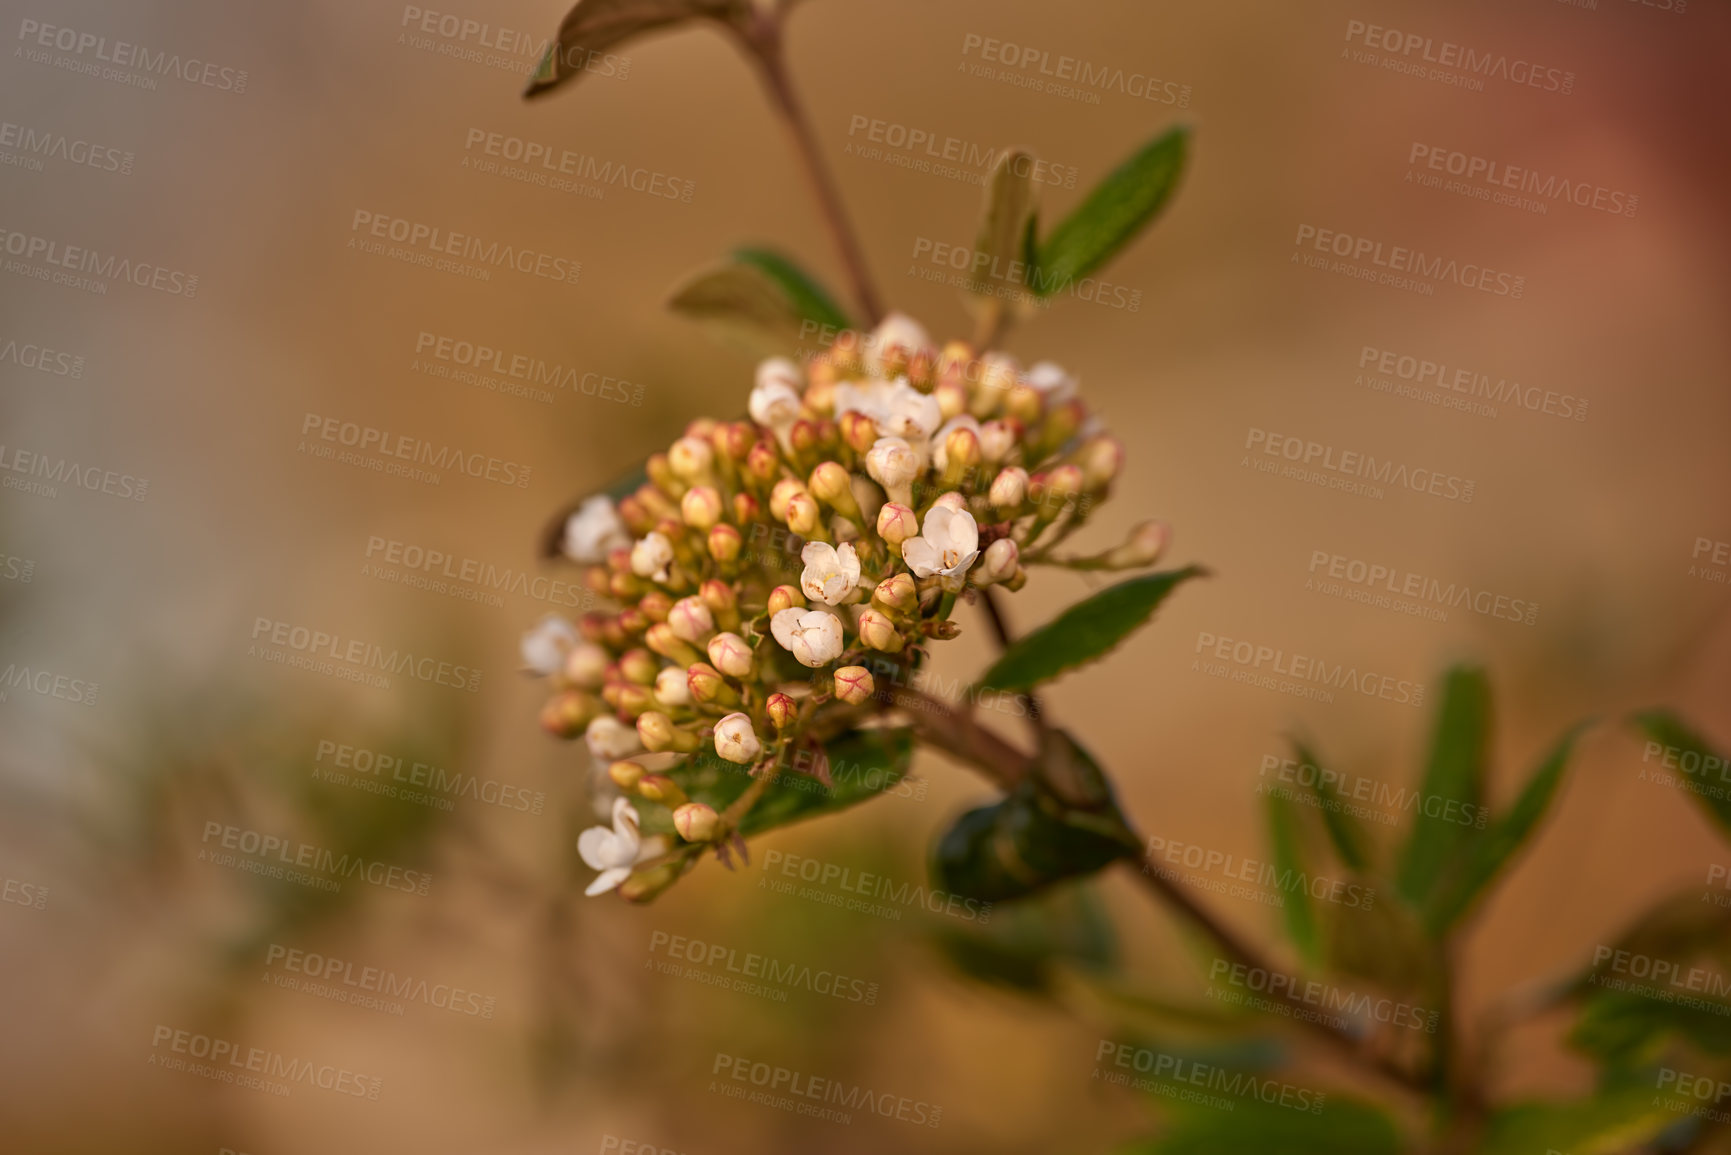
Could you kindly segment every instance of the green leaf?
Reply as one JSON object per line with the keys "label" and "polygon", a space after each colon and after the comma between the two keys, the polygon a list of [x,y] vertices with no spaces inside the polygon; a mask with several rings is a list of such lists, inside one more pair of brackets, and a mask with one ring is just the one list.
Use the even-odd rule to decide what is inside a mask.
{"label": "green leaf", "polygon": [[[1723,835],[1731,836],[1731,785],[1731,764],[1726,757],[1677,716],[1665,710],[1656,709],[1637,714],[1635,719],[1650,738],[1642,760],[1652,755],[1661,759],[1661,767],[1655,773],[1673,772],[1676,779],[1698,803]],[[1670,751],[1676,751],[1675,759],[1678,764],[1675,768],[1662,766],[1664,759],[1671,757]],[[1684,768],[1690,754],[1698,760],[1693,771]],[[1717,771],[1716,781],[1709,781],[1709,771]]]}
{"label": "green leaf", "polygon": [[[1420,789],[1424,806],[1432,799],[1452,800],[1475,808],[1482,804],[1490,735],[1490,691],[1482,669],[1456,666],[1447,675],[1428,766]],[[1417,908],[1426,908],[1439,881],[1452,870],[1459,869],[1472,841],[1473,829],[1459,823],[1440,820],[1416,821],[1405,847],[1396,880],[1399,891]]]}
{"label": "green leaf", "polygon": [[820,284],[787,258],[764,248],[741,248],[719,263],[691,276],[673,290],[667,307],[689,318],[715,326],[734,336],[744,337],[754,348],[795,349],[817,331],[850,328],[851,322]]}
{"label": "green leaf", "polygon": [[1293,744],[1294,754],[1301,767],[1308,766],[1315,772],[1309,788],[1317,799],[1324,825],[1336,854],[1344,866],[1355,872],[1363,872],[1369,868],[1369,837],[1355,817],[1346,812],[1346,801],[1339,791],[1334,775],[1325,772],[1320,761],[1306,745],[1295,740]]}
{"label": "green leaf", "polygon": [[1553,800],[1574,745],[1585,724],[1567,731],[1530,778],[1509,813],[1493,821],[1487,831],[1471,842],[1463,867],[1439,885],[1425,914],[1432,935],[1441,935],[1467,911],[1524,844]]}
{"label": "green leaf", "polygon": [[1570,1102],[1532,1102],[1509,1106],[1494,1113],[1478,1150],[1481,1155],[1542,1155],[1547,1151],[1563,1151],[1573,1155],[1616,1155],[1639,1147],[1675,1123],[1682,1116],[1667,1110],[1649,1081],[1644,1085],[1635,1084],[1601,1090],[1588,1099]]}
{"label": "green leaf", "polygon": [[[986,187],[985,200],[975,244],[975,266],[964,282],[965,302],[975,314],[1003,309],[1007,303],[1019,303],[1018,314],[1032,308],[1026,290],[1032,270],[1025,265],[1031,228],[1037,208],[1037,192],[1032,177],[1037,162],[1029,151],[1009,148],[999,160]],[[1022,264],[1022,276],[1012,278],[1007,271]]]}
{"label": "green leaf", "polygon": [[[1265,793],[1265,800],[1274,868],[1284,877],[1290,875],[1309,876],[1301,844],[1300,816],[1291,800],[1274,793]],[[1322,952],[1321,929],[1308,890],[1301,886],[1284,894],[1283,909],[1287,931],[1305,963],[1314,968],[1320,964]]]}
{"label": "green leaf", "polygon": [[1638,990],[1604,989],[1588,1000],[1570,1035],[1569,1044],[1608,1066],[1625,1069],[1655,1061],[1669,1039],[1679,1036],[1706,1053],[1717,1056],[1731,1055],[1731,1003],[1698,990],[1685,991],[1689,1005],[1673,1000],[1677,994],[1657,979],[1654,986]]}
{"label": "green leaf", "polygon": [[[776,780],[741,822],[740,833],[748,838],[792,823],[837,812],[894,789],[907,774],[913,751],[913,738],[907,729],[854,730],[828,743],[825,749],[833,785],[826,786],[816,778],[798,771],[801,761],[783,769]],[[753,782],[745,767],[718,758],[710,748],[667,772],[690,799],[706,803],[721,812]],[[672,833],[671,814],[661,807],[644,807],[642,828],[648,833]]]}
{"label": "green leaf", "polygon": [[1099,659],[1152,616],[1159,605],[1178,584],[1207,572],[1194,566],[1180,570],[1146,574],[1114,585],[1065,610],[1057,618],[1011,645],[982,677],[979,687],[1027,691],[1079,666]]}
{"label": "green leaf", "polygon": [[1251,1093],[1229,1098],[1231,1110],[1184,1101],[1177,1095],[1206,1090],[1181,1082],[1170,1083],[1174,1098],[1156,1098],[1170,1121],[1158,1137],[1130,1144],[1120,1150],[1120,1155],[1377,1155],[1398,1155],[1402,1148],[1401,1135],[1393,1120],[1374,1105],[1329,1095],[1318,1113],[1280,1106],[1278,1078],[1256,1080],[1276,1086],[1272,1104]]}
{"label": "green leaf", "polygon": [[931,870],[936,884],[954,894],[996,903],[1025,897],[1058,883],[1100,870],[1139,849],[1123,834],[1121,820],[1113,822],[1114,816],[1067,809],[1029,783],[993,804],[965,812],[935,846]]}
{"label": "green leaf", "polygon": [[1184,168],[1190,139],[1189,127],[1178,126],[1158,136],[1109,174],[1069,216],[1059,223],[1039,250],[1035,290],[1048,297],[1100,268],[1154,219],[1173,193]]}
{"label": "green leaf", "polygon": [[[1326,904],[1322,908],[1328,967],[1343,975],[1366,980],[1387,992],[1414,996],[1434,989],[1437,964],[1430,944],[1415,915],[1403,903],[1387,900],[1379,880],[1365,879],[1378,894],[1368,908]],[[1439,1008],[1421,1005],[1418,1009],[1427,1017]]]}
{"label": "green leaf", "polygon": [[644,34],[702,18],[725,20],[746,6],[734,0],[579,0],[562,21],[557,36],[549,43],[524,92],[525,98],[537,98],[568,82],[581,78],[587,71],[600,71],[617,65],[604,59],[609,50]]}

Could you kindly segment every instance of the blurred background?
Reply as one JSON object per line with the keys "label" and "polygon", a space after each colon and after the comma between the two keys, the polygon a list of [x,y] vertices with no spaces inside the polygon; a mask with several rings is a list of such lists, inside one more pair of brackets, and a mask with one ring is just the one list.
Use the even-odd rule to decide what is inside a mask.
{"label": "blurred background", "polygon": [[[843,283],[788,147],[733,47],[703,28],[631,43],[573,90],[525,105],[520,88],[565,9],[539,0],[283,5],[7,0],[0,96],[0,479],[0,1022],[0,1147],[29,1152],[634,1152],[1098,1151],[1145,1126],[1147,1105],[1090,1077],[1121,1010],[1096,990],[1022,994],[962,977],[942,944],[965,921],[904,905],[862,914],[770,888],[792,856],[917,882],[933,835],[987,792],[960,769],[922,753],[913,786],[849,816],[776,833],[733,875],[710,863],[650,908],[581,898],[588,756],[536,727],[544,688],[516,673],[518,634],[547,611],[578,612],[577,574],[537,556],[549,519],[704,416],[742,411],[754,362],[660,307],[677,279],[739,243],[769,242]],[[1217,638],[1315,657],[1434,689],[1450,661],[1484,662],[1498,693],[1496,800],[1503,802],[1562,726],[1598,716],[1550,826],[1464,943],[1464,1005],[1562,973],[1653,898],[1703,879],[1724,853],[1682,793],[1642,778],[1642,743],[1622,717],[1664,702],[1729,744],[1731,222],[1725,211],[1731,18],[1720,4],[1580,3],[834,3],[802,7],[790,29],[789,62],[886,297],[944,338],[970,330],[931,253],[972,239],[982,167],[934,170],[892,142],[917,129],[975,154],[1021,144],[1075,177],[1042,190],[1051,221],[1140,143],[1177,120],[1196,126],[1191,170],[1160,224],[1102,274],[1112,292],[1057,302],[1011,336],[1011,352],[1066,365],[1130,451],[1116,495],[1082,544],[1107,545],[1148,515],[1174,526],[1173,558],[1211,568],[1111,659],[1052,688],[1047,705],[1112,768],[1149,834],[1255,858],[1266,760],[1301,733],[1346,771],[1400,787],[1416,779],[1431,719],[1428,708],[1346,694],[1307,699],[1222,677]],[[735,1058],[941,1107],[937,1128],[859,1113],[845,1125],[728,1097]],[[1120,877],[1105,878],[1085,919],[1113,914],[1117,953],[1142,982],[1203,994],[1185,936]],[[1360,495],[1259,469],[1282,436],[1470,481],[1470,502],[1401,488]],[[1394,286],[1342,274],[1326,232],[1496,270],[1498,293],[1442,276]],[[1541,84],[1416,76],[1370,25],[1538,67]],[[1504,1094],[1580,1093],[1585,1072],[1538,1023],[1493,1080]],[[565,278],[389,250],[391,220],[522,250]],[[345,424],[495,461],[407,476],[375,452],[345,461]],[[1475,591],[1469,603],[1395,605],[1353,577],[1374,567]],[[1023,630],[1088,592],[1083,576],[1041,570],[1009,608]],[[506,157],[532,144],[593,159],[566,183],[514,180]],[[984,622],[969,618],[937,670],[964,679],[990,655]],[[1269,941],[1277,913],[1260,903],[1207,895],[1222,920]],[[386,674],[331,657],[372,647],[461,675]],[[785,977],[732,988],[754,955]],[[1061,57],[1087,64],[1085,77],[1053,83]],[[491,369],[464,363],[471,345],[501,351]],[[1500,399],[1437,387],[1480,378]]]}

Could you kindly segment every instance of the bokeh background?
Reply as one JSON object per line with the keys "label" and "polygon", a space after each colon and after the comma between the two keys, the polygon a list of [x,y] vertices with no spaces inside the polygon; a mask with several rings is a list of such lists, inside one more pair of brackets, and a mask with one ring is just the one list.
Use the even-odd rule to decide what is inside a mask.
{"label": "bokeh background", "polygon": [[[680,276],[742,242],[772,242],[839,285],[839,270],[755,80],[721,36],[699,29],[627,45],[624,65],[534,105],[518,99],[534,50],[564,13],[543,0],[281,5],[7,0],[0,121],[130,158],[87,165],[5,138],[0,449],[148,480],[142,501],[77,488],[0,491],[0,845],[0,1147],[17,1152],[547,1152],[645,1149],[684,1152],[1097,1151],[1145,1126],[1146,1104],[1089,1079],[1116,1012],[1096,997],[1031,1000],[964,980],[933,944],[952,919],[857,915],[768,891],[763,868],[703,869],[649,909],[584,898],[575,834],[591,822],[585,754],[536,728],[542,688],[515,673],[518,634],[565,595],[418,588],[369,571],[381,540],[568,582],[536,549],[556,511],[667,443],[692,416],[742,410],[753,360],[660,308]],[[1258,856],[1261,762],[1302,732],[1345,769],[1399,785],[1416,778],[1430,712],[1376,699],[1306,700],[1210,676],[1195,666],[1203,635],[1241,639],[1436,687],[1450,661],[1486,663],[1498,692],[1499,800],[1566,723],[1598,716],[1550,825],[1465,943],[1465,1004],[1562,973],[1644,904],[1698,880],[1725,854],[1682,794],[1642,779],[1642,743],[1622,720],[1632,708],[1664,702],[1731,744],[1726,570],[1709,556],[1731,533],[1728,137],[1731,22],[1721,4],[1518,3],[837,3],[803,7],[790,31],[790,63],[886,296],[942,336],[969,330],[953,288],[921,278],[920,240],[968,244],[981,197],[977,172],[942,176],[860,153],[862,117],[994,149],[1015,143],[1078,173],[1075,187],[1044,190],[1052,220],[1139,143],[1179,119],[1196,126],[1192,169],[1161,223],[1104,273],[1137,307],[1062,299],[1011,337],[1013,353],[1067,365],[1130,451],[1116,496],[1088,537],[1103,547],[1146,515],[1172,523],[1174,557],[1212,569],[1110,660],[1052,688],[1047,704],[1117,772],[1129,809],[1153,835]],[[932,836],[984,789],[938,756],[921,755],[919,794],[776,835],[759,847],[917,880]],[[711,1079],[717,1054],[744,1056],[941,1105],[938,1129],[861,1116],[845,1126],[727,1099]],[[1372,499],[1259,472],[1245,463],[1253,429],[1291,435],[1472,480],[1470,504],[1395,489]],[[317,458],[302,430],[314,414],[465,448],[533,468],[523,488],[446,472],[435,485]],[[1305,266],[1295,239],[1306,225],[1475,262],[1525,278],[1519,300],[1442,282],[1416,293]],[[575,285],[499,269],[483,282],[360,250],[356,212],[394,216],[582,262]],[[347,851],[432,876],[425,896],[349,881],[336,894],[210,862],[212,822]],[[382,688],[262,659],[252,648],[261,618],[479,668],[475,693],[394,677]],[[1349,22],[1375,23],[1572,72],[1567,95],[1492,79],[1478,92],[1355,60]],[[1318,551],[1536,603],[1533,625],[1456,609],[1435,621],[1307,589]],[[285,1097],[154,1065],[165,1026],[378,1078],[377,1099],[299,1084]],[[1492,416],[1380,391],[1360,380],[1366,347],[1446,363],[1586,402],[1581,421],[1500,403]],[[1414,145],[1492,159],[1639,198],[1632,216],[1547,200],[1542,212],[1424,186]],[[783,1001],[660,973],[659,932],[875,983],[870,1004],[792,988]],[[450,809],[323,780],[320,742],[425,761],[538,798],[538,813],[454,795]],[[473,165],[490,132],[689,182],[690,199],[530,185]],[[421,334],[483,344],[629,384],[524,397],[427,371]],[[1193,998],[1202,986],[1178,928],[1115,876],[1097,888],[1134,972]],[[288,950],[462,989],[485,1016],[410,998],[372,1009],[286,985]],[[216,84],[79,72],[30,38],[44,24],[215,63]],[[14,234],[197,274],[197,295],[43,282]],[[1066,95],[974,73],[986,39],[1157,80],[1155,100],[1099,85]],[[1494,1079],[1509,1094],[1581,1092],[1585,1075],[1543,1023],[1521,1035]],[[1088,591],[1083,577],[1040,571],[1009,609],[1024,629]],[[938,670],[962,678],[988,658],[984,623],[970,619]],[[1266,941],[1277,916],[1265,905],[1210,897],[1221,918]],[[425,11],[489,25],[466,40],[419,31]]]}

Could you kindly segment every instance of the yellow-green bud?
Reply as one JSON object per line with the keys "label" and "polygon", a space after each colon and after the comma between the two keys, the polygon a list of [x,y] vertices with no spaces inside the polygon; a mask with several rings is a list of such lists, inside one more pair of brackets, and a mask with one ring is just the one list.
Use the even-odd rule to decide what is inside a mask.
{"label": "yellow-green bud", "polygon": [[902,572],[885,579],[875,587],[872,597],[872,603],[887,613],[909,614],[915,611],[918,605],[918,593],[915,581],[911,574]]}
{"label": "yellow-green bud", "polygon": [[739,695],[725,680],[720,672],[713,665],[699,662],[688,668],[686,675],[691,697],[701,703],[731,707],[737,706],[740,701]]}
{"label": "yellow-green bud", "polygon": [[706,531],[720,522],[724,512],[723,498],[716,489],[707,485],[698,485],[687,491],[681,500],[681,515],[686,524],[701,531]]}
{"label": "yellow-green bud", "polygon": [[720,828],[720,817],[712,807],[698,802],[689,802],[673,811],[673,823],[681,838],[688,842],[707,842],[714,839]]}
{"label": "yellow-green bud", "polygon": [[687,800],[683,790],[668,776],[661,774],[647,774],[640,779],[637,785],[636,793],[647,800],[660,803],[671,808],[685,805]]}
{"label": "yellow-green bud", "polygon": [[797,720],[798,706],[793,698],[783,692],[777,692],[769,696],[766,705],[766,711],[772,724],[780,731],[785,731]]}
{"label": "yellow-green bud", "polygon": [[884,614],[876,610],[868,609],[861,613],[857,628],[859,637],[862,643],[872,649],[884,652],[896,652],[903,649],[904,639],[891,620]]}
{"label": "yellow-green bud", "polygon": [[870,671],[861,666],[846,666],[837,669],[834,675],[834,692],[836,698],[849,704],[858,705],[870,699],[875,691],[875,684]]}
{"label": "yellow-green bud", "polygon": [[785,609],[806,607],[807,603],[803,592],[795,586],[787,585],[776,586],[770,593],[767,602],[767,611],[771,617]]}
{"label": "yellow-green bud", "polygon": [[677,728],[667,715],[658,711],[647,711],[637,718],[637,728],[640,739],[647,750],[658,753],[669,752],[689,753],[698,749],[701,743],[697,736]]}
{"label": "yellow-green bud", "polygon": [[590,695],[574,689],[557,694],[549,699],[541,711],[540,722],[544,730],[560,738],[575,738],[582,735],[589,722],[601,712],[601,705]]}
{"label": "yellow-green bud", "polygon": [[608,777],[623,790],[634,791],[646,772],[640,764],[629,760],[614,761],[608,768]]}
{"label": "yellow-green bud", "polygon": [[660,665],[651,654],[642,649],[635,648],[624,653],[619,660],[619,671],[628,681],[645,686],[652,685],[660,669]]}

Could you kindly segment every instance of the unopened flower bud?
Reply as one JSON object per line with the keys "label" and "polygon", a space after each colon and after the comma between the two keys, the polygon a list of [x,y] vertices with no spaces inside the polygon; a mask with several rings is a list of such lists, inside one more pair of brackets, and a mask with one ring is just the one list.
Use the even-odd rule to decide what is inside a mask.
{"label": "unopened flower bud", "polygon": [[747,453],[745,467],[747,475],[761,486],[767,485],[776,477],[779,467],[779,455],[774,445],[764,441],[757,441]]}
{"label": "unopened flower bud", "polygon": [[910,614],[918,608],[918,592],[914,578],[909,573],[901,572],[881,581],[873,591],[872,603],[888,613]]}
{"label": "unopened flower bud", "polygon": [[716,724],[713,735],[715,749],[718,756],[730,762],[748,765],[754,763],[762,753],[762,744],[755,733],[749,716],[739,711],[725,716]]}
{"label": "unopened flower bud", "polygon": [[647,800],[660,803],[672,809],[686,804],[687,798],[683,791],[671,777],[663,774],[647,774],[639,779],[635,793]]}
{"label": "unopened flower bud", "polygon": [[1114,480],[1121,468],[1124,456],[1123,446],[1115,439],[1110,437],[1099,437],[1086,441],[1076,459],[1082,470],[1084,487],[1090,491],[1096,491],[1104,488]]}
{"label": "unopened flower bud", "polygon": [[710,611],[718,628],[725,630],[736,630],[738,625],[737,595],[732,585],[719,579],[711,578],[702,583],[699,590],[699,596]]}
{"label": "unopened flower bud", "polygon": [[574,690],[558,693],[548,700],[540,714],[540,723],[543,729],[557,737],[570,739],[579,736],[600,711],[600,703],[589,694]]}
{"label": "unopened flower bud", "polygon": [[853,477],[840,463],[832,461],[826,461],[819,464],[810,475],[808,490],[816,498],[845,518],[857,523],[863,520],[860,509],[853,491]]}
{"label": "unopened flower bud", "polygon": [[[650,456],[645,463],[645,471],[654,487],[667,497],[678,498],[688,485],[673,470],[667,453],[657,453]],[[650,494],[639,492],[639,498],[646,501],[650,500]]]}
{"label": "unopened flower bud", "polygon": [[622,655],[619,661],[619,669],[624,678],[633,683],[646,686],[653,683],[660,670],[660,665],[651,654],[642,649],[633,648]]}
{"label": "unopened flower bud", "polygon": [[694,663],[685,673],[690,699],[708,705],[737,706],[740,701],[739,695],[725,680],[717,668],[707,663]]}
{"label": "unopened flower bud", "polygon": [[828,536],[823,529],[821,510],[815,498],[809,493],[802,490],[791,497],[787,504],[785,521],[790,531],[804,538],[824,538]]}
{"label": "unopened flower bud", "polygon": [[697,485],[687,491],[681,500],[681,513],[684,523],[699,530],[708,530],[720,521],[725,510],[721,494],[713,487],[706,485]]}
{"label": "unopened flower bud", "polygon": [[904,504],[889,502],[880,508],[877,521],[877,532],[892,548],[898,550],[902,542],[919,534],[918,520],[913,510]]}
{"label": "unopened flower bud", "polygon": [[905,440],[895,437],[879,438],[867,455],[867,470],[871,477],[882,485],[893,501],[903,505],[912,505],[910,484],[920,471],[920,458]]}
{"label": "unopened flower bud", "polygon": [[769,509],[772,517],[779,521],[786,521],[788,504],[795,494],[805,492],[805,486],[802,481],[792,478],[783,478],[775,483],[769,499]]}
{"label": "unopened flower bud", "polygon": [[894,624],[885,614],[872,609],[862,611],[858,621],[857,630],[861,642],[869,648],[883,652],[897,652],[903,648],[904,640]]}
{"label": "unopened flower bud", "polygon": [[867,454],[879,438],[879,432],[876,424],[871,417],[862,412],[851,410],[842,414],[838,422],[840,434],[844,442],[858,454]]}
{"label": "unopened flower bud", "polygon": [[807,604],[804,593],[796,587],[789,585],[782,585],[774,588],[768,596],[767,611],[772,616],[784,609],[793,608],[804,608]]}
{"label": "unopened flower bud", "polygon": [[691,695],[687,680],[687,672],[676,667],[666,667],[657,676],[654,688],[654,696],[660,704],[672,707],[688,706],[691,701]]}
{"label": "unopened flower bud", "polygon": [[1110,551],[1105,559],[1108,564],[1116,568],[1128,568],[1151,565],[1161,556],[1169,539],[1170,530],[1163,522],[1148,520],[1134,527],[1124,543]]}
{"label": "unopened flower bud", "polygon": [[743,680],[751,678],[754,665],[754,655],[751,647],[736,633],[726,632],[718,634],[709,640],[707,648],[709,659],[717,671],[730,677]]}
{"label": "unopened flower bud", "polygon": [[846,703],[856,705],[861,704],[871,698],[875,690],[874,680],[869,670],[861,666],[847,666],[837,669],[834,675],[834,689],[835,697]]}
{"label": "unopened flower bud", "polygon": [[734,495],[732,503],[733,507],[734,521],[743,527],[762,518],[762,505],[752,494],[741,492]]}
{"label": "unopened flower bud", "polygon": [[669,450],[668,457],[671,469],[681,480],[694,484],[700,483],[710,478],[714,452],[708,440],[687,435],[675,441]]}
{"label": "unopened flower bud", "polygon": [[687,596],[674,604],[668,618],[668,624],[677,638],[697,645],[702,645],[715,630],[715,623],[712,614],[701,598],[697,596]]}
{"label": "unopened flower bud", "polygon": [[646,772],[643,766],[636,762],[625,760],[612,762],[608,769],[608,777],[623,790],[634,791]]}
{"label": "unopened flower bud", "polygon": [[636,606],[628,606],[617,615],[615,621],[620,633],[620,645],[627,639],[640,636],[653,624],[646,614]]}
{"label": "unopened flower bud", "polygon": [[802,419],[794,422],[789,431],[789,445],[794,453],[803,457],[807,457],[818,449],[823,440],[817,423],[809,419]]}
{"label": "unopened flower bud", "polygon": [[1080,468],[1072,464],[1064,464],[1053,469],[1048,473],[1046,492],[1049,500],[1056,503],[1065,501],[1078,495],[1083,488],[1083,474]]}
{"label": "unopened flower bud", "polygon": [[1024,427],[1033,427],[1040,419],[1043,412],[1043,400],[1039,391],[1029,385],[1021,384],[1010,389],[1005,397],[1004,410],[1006,415],[1020,421]]}
{"label": "unopened flower bud", "polygon": [[688,842],[707,842],[714,839],[720,828],[720,817],[713,808],[703,803],[689,802],[675,810],[673,814],[674,826],[681,838]]}
{"label": "unopened flower bud", "polygon": [[706,543],[710,556],[719,563],[731,563],[739,558],[743,545],[743,536],[734,526],[725,523],[716,525],[709,530]]}
{"label": "unopened flower bud", "polygon": [[1019,509],[1026,499],[1028,486],[1028,475],[1025,469],[1013,465],[1001,471],[992,483],[989,492],[989,500],[994,509],[1007,514]]}
{"label": "unopened flower bud", "polygon": [[604,680],[607,668],[611,663],[611,657],[606,649],[591,642],[583,642],[573,647],[566,657],[562,669],[564,679],[573,686],[591,690],[600,688]]}
{"label": "unopened flower bud", "polygon": [[692,662],[700,660],[701,656],[699,652],[673,632],[671,626],[664,622],[650,626],[645,632],[645,643],[650,649],[680,665],[689,666]]}
{"label": "unopened flower bud", "polygon": [[766,705],[766,711],[772,724],[780,731],[785,731],[797,720],[798,706],[793,698],[783,692],[777,692],[769,696]]}
{"label": "unopened flower bud", "polygon": [[959,476],[961,470],[978,465],[982,458],[981,446],[978,435],[973,429],[966,426],[959,426],[951,431],[944,442],[946,478],[953,473]]}
{"label": "unopened flower bud", "polygon": [[666,621],[674,603],[674,599],[662,590],[651,590],[638,601],[637,607],[650,622]]}
{"label": "unopened flower bud", "polygon": [[969,397],[966,384],[960,380],[941,381],[934,389],[932,396],[936,400],[941,418],[946,421],[950,420],[967,412]]}
{"label": "unopened flower bud", "polygon": [[651,752],[668,752],[691,753],[699,747],[700,741],[696,736],[676,727],[666,714],[658,711],[647,711],[637,718],[637,732],[644,747]]}
{"label": "unopened flower bud", "polygon": [[719,455],[734,463],[743,463],[758,435],[749,422],[736,421],[719,425],[712,436],[712,444]]}
{"label": "unopened flower bud", "polygon": [[619,683],[613,705],[624,715],[635,718],[645,712],[654,708],[659,704],[651,688],[633,683]]}
{"label": "unopened flower bud", "polygon": [[1019,566],[1019,549],[1015,541],[1009,538],[1001,538],[987,547],[980,565],[973,574],[976,585],[985,586],[1012,578]]}

